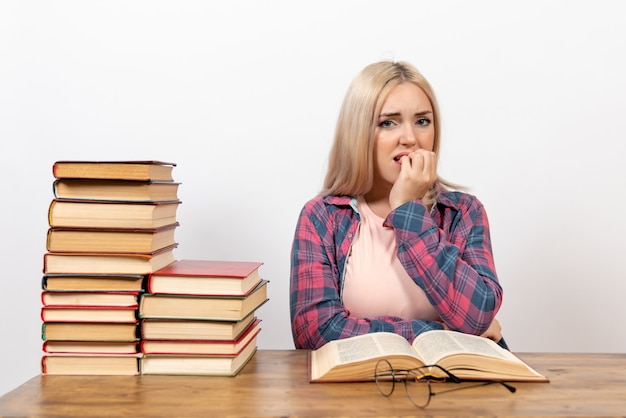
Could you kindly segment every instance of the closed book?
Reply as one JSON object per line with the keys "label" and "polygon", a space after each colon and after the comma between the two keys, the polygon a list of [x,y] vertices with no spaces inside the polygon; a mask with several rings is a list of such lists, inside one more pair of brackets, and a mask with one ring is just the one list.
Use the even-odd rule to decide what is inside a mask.
{"label": "closed book", "polygon": [[44,322],[81,322],[92,323],[96,322],[103,323],[137,323],[137,310],[135,307],[115,306],[110,307],[98,306],[82,306],[78,307],[60,306],[48,306],[41,309],[41,317]]}
{"label": "closed book", "polygon": [[180,183],[176,182],[142,181],[118,180],[58,179],[53,182],[53,194],[55,199],[75,199],[98,200],[139,201],[169,201],[178,200],[178,188]]}
{"label": "closed book", "polygon": [[256,339],[256,335],[240,352],[235,355],[182,355],[160,354],[144,354],[140,361],[140,373],[147,375],[155,374],[168,375],[199,375],[232,376],[237,375],[241,370],[254,355],[257,349]]}
{"label": "closed book", "polygon": [[140,331],[142,339],[163,340],[236,340],[242,333],[256,318],[253,312],[240,321],[191,320],[183,319],[142,319],[140,326]]}
{"label": "closed book", "polygon": [[258,262],[234,261],[181,259],[174,262],[163,268],[152,273],[149,277],[147,283],[147,292],[155,294],[204,295],[244,295],[260,283],[259,267],[264,263]]}
{"label": "closed book", "polygon": [[175,229],[179,224],[177,223],[157,228],[147,229],[97,228],[71,227],[50,227],[47,234],[46,249],[51,252],[83,252],[116,253],[150,253],[175,244]]}
{"label": "closed book", "polygon": [[138,323],[78,323],[44,322],[42,325],[42,340],[71,341],[134,341],[138,340]]}
{"label": "closed book", "polygon": [[157,251],[153,253],[136,253],[138,254],[126,253],[113,254],[105,253],[55,253],[49,252],[44,254],[43,274],[56,273],[83,273],[88,274],[105,273],[114,274],[118,273],[137,274],[148,274],[166,266],[175,260],[173,252],[176,244]]}
{"label": "closed book", "polygon": [[143,290],[143,282],[146,276],[141,274],[130,275],[128,274],[67,274],[61,273],[59,274],[45,274],[42,278],[42,289],[46,291],[139,291]]}
{"label": "closed book", "polygon": [[43,291],[41,297],[43,306],[70,307],[85,306],[94,307],[92,306],[113,307],[127,307],[136,308],[138,305],[138,292],[79,292],[49,291]]}
{"label": "closed book", "polygon": [[173,181],[172,171],[176,164],[168,162],[149,160],[103,161],[60,160],[53,163],[53,177],[60,178],[108,179],[127,180],[148,180]]}
{"label": "closed book", "polygon": [[260,284],[249,293],[244,296],[196,296],[142,294],[140,301],[139,312],[141,318],[166,318],[189,319],[230,320],[236,321],[243,319],[267,301],[267,281],[263,280]]}
{"label": "closed book", "polygon": [[157,228],[176,223],[177,210],[181,202],[177,200],[158,202],[130,202],[111,200],[107,201],[79,200],[66,200],[52,199],[48,209],[48,222],[51,227],[86,228]]}
{"label": "closed book", "polygon": [[53,341],[49,340],[43,342],[42,350],[46,353],[57,354],[134,354],[139,353],[139,344],[137,341],[131,342],[121,341],[123,342],[115,341]]}
{"label": "closed book", "polygon": [[261,321],[257,319],[235,340],[155,340],[143,339],[140,344],[140,351],[145,354],[179,354],[202,355],[237,355],[251,340],[257,336],[261,329],[259,325]]}
{"label": "closed book", "polygon": [[93,354],[47,354],[42,357],[41,368],[43,375],[139,375],[139,360],[140,354],[97,355]]}

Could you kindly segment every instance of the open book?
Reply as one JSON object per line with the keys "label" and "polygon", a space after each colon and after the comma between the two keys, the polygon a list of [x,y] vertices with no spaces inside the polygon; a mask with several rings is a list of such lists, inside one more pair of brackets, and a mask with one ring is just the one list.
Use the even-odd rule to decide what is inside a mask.
{"label": "open book", "polygon": [[[420,334],[411,344],[402,336],[388,332],[373,333],[332,341],[309,353],[310,382],[341,382],[374,380],[374,370],[379,359],[387,359],[395,369],[409,369],[430,365],[439,365],[461,379],[468,380],[491,380],[548,382],[547,378],[536,371],[512,353],[486,338],[453,331],[435,330]],[[433,368],[432,373],[437,375],[438,369]]]}

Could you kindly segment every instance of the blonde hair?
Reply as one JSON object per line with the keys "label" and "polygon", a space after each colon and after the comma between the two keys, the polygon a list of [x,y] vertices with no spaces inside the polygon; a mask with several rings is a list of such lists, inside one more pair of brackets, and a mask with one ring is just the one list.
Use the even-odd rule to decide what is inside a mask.
{"label": "blonde hair", "polygon": [[[377,118],[386,97],[393,88],[404,82],[411,82],[421,88],[430,101],[433,110],[434,132],[435,130],[433,151],[438,155],[440,144],[440,117],[437,102],[432,87],[419,71],[409,63],[403,62],[381,61],[367,66],[354,78],[347,91],[338,117],[333,144],[329,154],[328,167],[321,194],[347,195],[354,196],[362,195],[369,191],[373,184],[374,163],[373,158],[374,136]],[[438,182],[445,186],[453,185],[438,177]],[[433,201],[435,192],[433,189],[426,200]]]}

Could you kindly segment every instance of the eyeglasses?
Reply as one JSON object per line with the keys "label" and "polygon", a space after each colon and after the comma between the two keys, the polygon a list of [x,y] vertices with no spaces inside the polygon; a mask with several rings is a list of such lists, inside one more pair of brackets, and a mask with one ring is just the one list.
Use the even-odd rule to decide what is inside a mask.
{"label": "eyeglasses", "polygon": [[[432,397],[439,394],[487,385],[495,383],[500,384],[512,393],[516,392],[516,388],[505,382],[501,381],[486,381],[473,385],[458,387],[440,391],[434,392],[431,386],[431,382],[449,382],[457,384],[461,383],[461,379],[456,376],[442,367],[436,365],[428,366],[406,370],[394,369],[388,360],[379,360],[376,366],[375,373],[375,381],[378,389],[381,394],[388,397],[394,392],[396,382],[403,381],[408,398],[416,407],[423,408],[427,407]],[[433,373],[433,369],[439,370],[442,374]]]}

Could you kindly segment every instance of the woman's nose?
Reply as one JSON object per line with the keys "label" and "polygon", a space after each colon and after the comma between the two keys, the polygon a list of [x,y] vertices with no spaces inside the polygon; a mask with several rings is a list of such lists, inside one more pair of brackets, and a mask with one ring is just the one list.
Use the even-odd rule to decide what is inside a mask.
{"label": "woman's nose", "polygon": [[402,130],[401,134],[400,143],[405,145],[412,146],[416,144],[417,142],[417,137],[415,132],[412,127],[413,126],[407,126]]}

